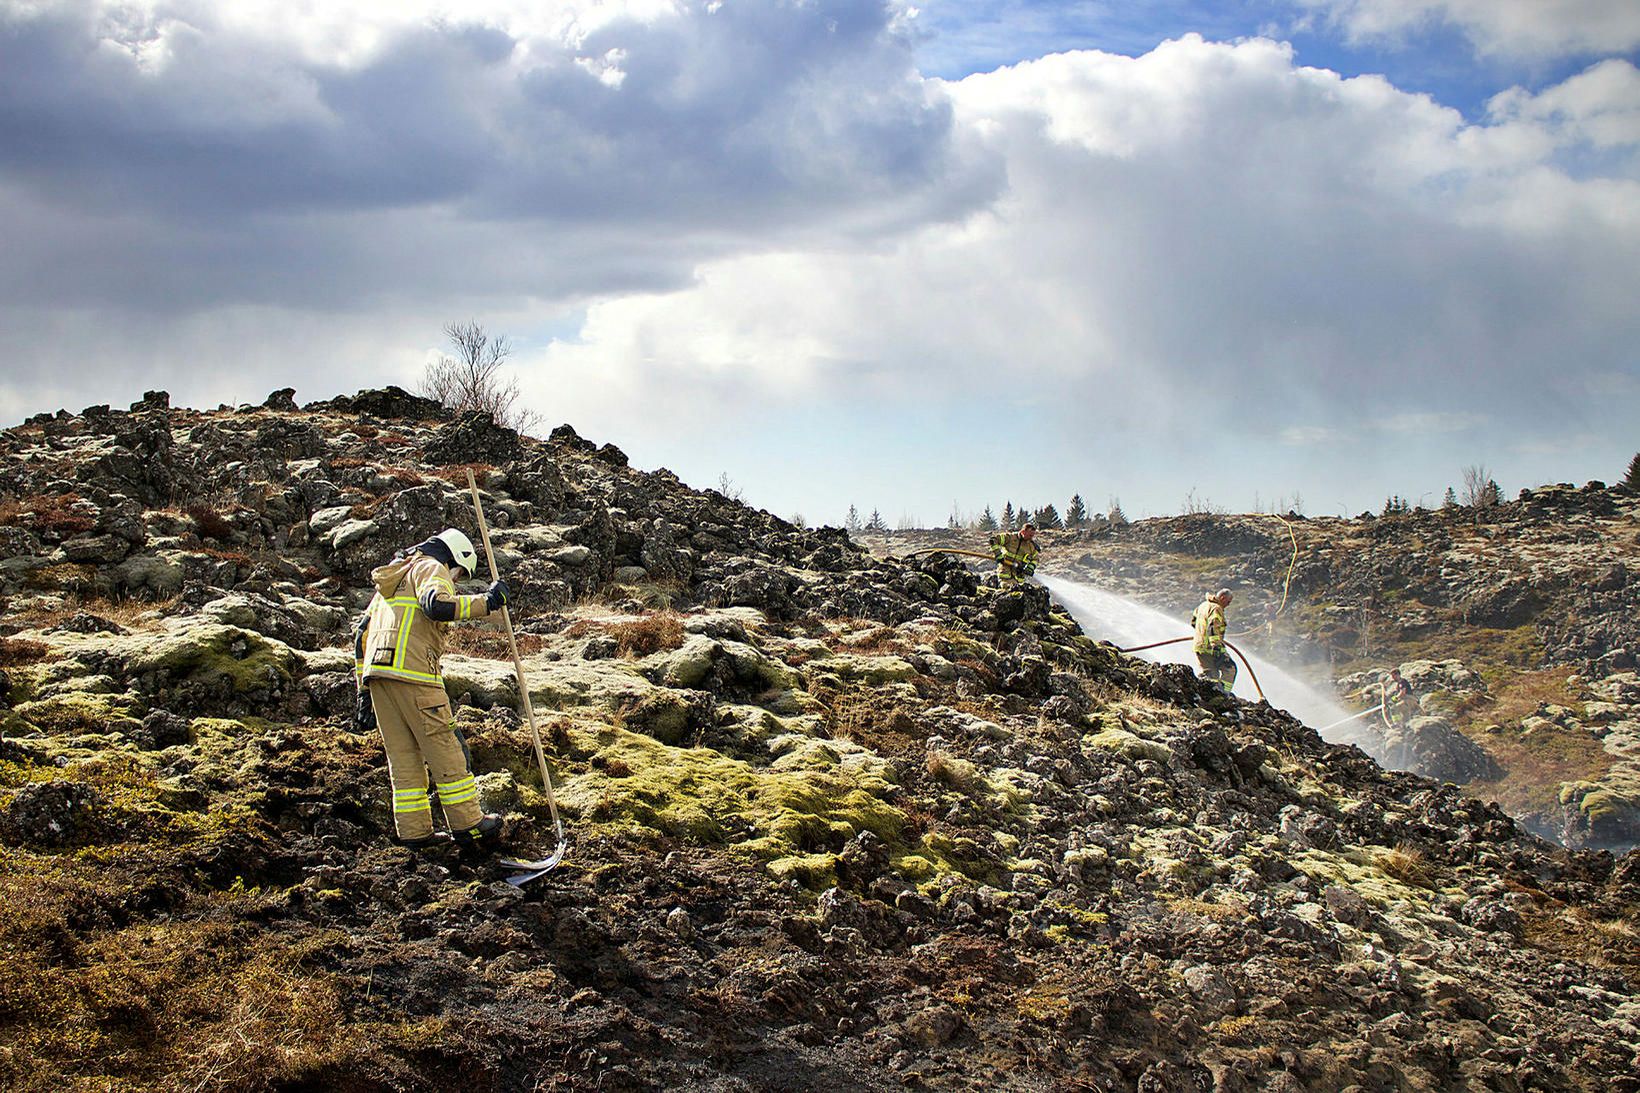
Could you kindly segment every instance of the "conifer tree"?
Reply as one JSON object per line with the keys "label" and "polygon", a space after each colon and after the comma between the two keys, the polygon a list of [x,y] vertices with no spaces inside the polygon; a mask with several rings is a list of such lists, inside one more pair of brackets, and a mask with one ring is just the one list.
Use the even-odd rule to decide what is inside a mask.
{"label": "conifer tree", "polygon": [[1064,519],[1065,526],[1071,528],[1082,528],[1088,523],[1088,514],[1084,503],[1079,493],[1075,493],[1071,499],[1066,511]]}
{"label": "conifer tree", "polygon": [[1449,509],[1458,507],[1458,501],[1454,487],[1448,486],[1445,492],[1442,505],[1443,509]]}
{"label": "conifer tree", "polygon": [[1039,529],[1062,529],[1064,524],[1055,506],[1051,502],[1035,512],[1034,522]]}
{"label": "conifer tree", "polygon": [[1119,498],[1114,495],[1110,497],[1107,512],[1107,519],[1112,526],[1122,526],[1127,524],[1128,520],[1120,504]]}
{"label": "conifer tree", "polygon": [[865,526],[865,530],[878,533],[886,533],[889,529],[886,522],[878,510],[874,508]]}
{"label": "conifer tree", "polygon": [[1640,490],[1640,453],[1637,453],[1628,465],[1622,484],[1631,489]]}
{"label": "conifer tree", "polygon": [[851,503],[849,507],[845,521],[845,530],[851,533],[859,533],[862,529],[862,523],[856,506]]}
{"label": "conifer tree", "polygon": [[998,530],[998,521],[992,510],[991,506],[987,504],[975,523],[978,530],[990,532]]}
{"label": "conifer tree", "polygon": [[1001,519],[1001,530],[1008,531],[1015,531],[1016,523],[1015,509],[1011,501],[1006,501],[1004,507]]}

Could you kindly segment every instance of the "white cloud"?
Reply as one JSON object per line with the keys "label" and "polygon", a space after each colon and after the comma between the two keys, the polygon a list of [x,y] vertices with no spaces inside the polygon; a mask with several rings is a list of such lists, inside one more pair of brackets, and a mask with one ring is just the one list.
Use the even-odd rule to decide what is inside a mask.
{"label": "white cloud", "polygon": [[[1576,79],[1508,109],[1495,126],[1468,126],[1457,112],[1383,82],[1295,66],[1287,48],[1267,40],[1215,45],[1191,37],[1134,59],[1095,53],[1055,55],[949,85],[960,135],[1008,163],[1009,192],[960,224],[932,224],[888,246],[752,255],[706,264],[688,291],[609,299],[595,308],[580,341],[552,348],[553,374],[620,376],[630,392],[654,391],[679,422],[720,412],[724,398],[774,414],[790,403],[904,407],[910,432],[936,436],[949,407],[979,403],[1030,419],[1038,438],[1095,467],[1144,450],[1153,471],[1207,464],[1232,483],[1254,469],[1245,427],[1322,453],[1303,473],[1338,475],[1341,492],[1379,461],[1415,466],[1474,439],[1482,421],[1518,432],[1549,432],[1617,411],[1568,379],[1630,369],[1640,323],[1631,303],[1640,285],[1640,185],[1561,159],[1584,139],[1559,103],[1595,103],[1579,119],[1620,112],[1625,82],[1595,71],[1607,93],[1586,97]],[[1289,473],[1268,453],[1258,456],[1265,474]],[[1224,498],[1234,486],[1198,480],[1205,492]],[[1266,479],[1268,489],[1291,489],[1296,480]]]}
{"label": "white cloud", "polygon": [[1434,24],[1449,24],[1461,30],[1482,53],[1529,58],[1621,54],[1640,47],[1640,7],[1631,0],[1297,0],[1302,5],[1321,10],[1360,39],[1393,38]]}
{"label": "white cloud", "polygon": [[1386,432],[1414,434],[1459,433],[1474,429],[1483,424],[1486,420],[1484,415],[1462,412],[1425,411],[1397,413],[1376,422],[1378,428]]}
{"label": "white cloud", "polygon": [[1337,430],[1324,426],[1293,425],[1281,429],[1281,439],[1283,443],[1294,446],[1310,446],[1323,444],[1333,440],[1338,434]]}
{"label": "white cloud", "polygon": [[440,265],[459,263],[466,283],[562,300],[561,276],[533,277],[541,267],[574,268],[579,294],[684,280],[694,262],[825,233],[873,234],[960,213],[995,192],[998,168],[953,156],[950,106],[916,77],[909,43],[892,28],[892,11],[844,0],[725,6],[713,12],[693,3],[482,4],[437,20],[438,6],[216,4],[193,0],[149,0],[136,4],[83,2],[0,6],[0,188],[18,216],[7,214],[9,254],[31,253],[28,266],[0,251],[0,277],[71,293],[84,268],[52,258],[91,230],[111,236],[118,250],[96,271],[106,299],[153,296],[153,268],[210,269],[202,299],[179,289],[170,302],[177,310],[242,303],[301,303],[313,269],[350,271],[327,279],[333,307],[383,294],[401,297],[442,293]]}
{"label": "white cloud", "polygon": [[532,401],[553,418],[712,478],[722,469],[819,518],[849,498],[814,499],[827,481],[874,479],[884,511],[996,502],[1123,495],[1132,510],[1176,504],[1181,482],[1232,505],[1238,493],[1418,492],[1392,476],[1501,457],[1452,447],[1475,442],[1469,421],[1518,439],[1633,420],[1632,346],[1640,343],[1640,201],[1634,121],[1640,98],[1632,65],[1608,61],[1554,87],[1495,98],[1486,125],[1378,79],[1302,67],[1281,43],[1170,41],[1141,56],[1061,53],[949,84],[917,77],[895,12],[874,4],[813,0],[806,3],[561,7],[453,24],[381,13],[332,26],[327,5],[293,9],[287,29],[227,6],[150,2],[116,49],[95,47],[103,5],[0,8],[0,320],[11,354],[0,403],[114,401],[158,385],[195,400],[255,398],[293,382],[304,399],[415,374],[442,322],[474,316],[509,334],[586,309],[579,335],[518,354]]}

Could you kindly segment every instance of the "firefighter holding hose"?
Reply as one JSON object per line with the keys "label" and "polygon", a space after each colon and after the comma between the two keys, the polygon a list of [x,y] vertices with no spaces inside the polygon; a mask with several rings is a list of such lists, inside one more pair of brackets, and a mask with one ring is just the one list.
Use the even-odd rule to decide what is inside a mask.
{"label": "firefighter holding hose", "polygon": [[1034,524],[1026,521],[1017,532],[1002,531],[991,537],[990,544],[993,557],[997,563],[999,583],[1006,585],[1011,583],[1024,581],[1034,573],[1040,549],[1035,541],[1036,531]]}
{"label": "firefighter holding hose", "polygon": [[1195,610],[1191,620],[1195,635],[1193,648],[1198,660],[1201,677],[1215,683],[1227,694],[1231,693],[1237,674],[1237,668],[1226,648],[1225,636],[1227,627],[1225,609],[1234,598],[1229,588],[1222,588],[1207,597]]}

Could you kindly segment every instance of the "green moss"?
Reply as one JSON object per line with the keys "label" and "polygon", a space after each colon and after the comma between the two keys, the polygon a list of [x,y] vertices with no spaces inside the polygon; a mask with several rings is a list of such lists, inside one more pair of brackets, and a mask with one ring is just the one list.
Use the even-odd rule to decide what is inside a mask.
{"label": "green moss", "polygon": [[1309,849],[1289,856],[1293,866],[1316,881],[1348,887],[1376,906],[1383,907],[1399,902],[1408,902],[1421,906],[1427,905],[1433,893],[1428,889],[1407,884],[1388,873],[1380,863],[1380,858],[1362,849],[1338,853]]}
{"label": "green moss", "polygon": [[768,872],[777,879],[782,881],[795,879],[809,889],[823,889],[837,884],[836,864],[838,859],[835,853],[811,853],[790,855],[772,860],[767,865]]}
{"label": "green moss", "polygon": [[1159,742],[1145,739],[1125,729],[1108,725],[1101,731],[1086,735],[1081,739],[1085,746],[1118,753],[1132,759],[1149,759],[1165,763],[1171,756],[1171,749]]}
{"label": "green moss", "polygon": [[915,674],[913,667],[904,659],[896,655],[877,656],[843,653],[839,653],[827,659],[825,665],[827,672],[839,679],[876,685],[910,680]]}
{"label": "green moss", "polygon": [[[809,761],[761,767],[710,749],[674,747],[621,728],[609,728],[599,738],[605,768],[626,772],[617,778],[596,770],[566,782],[562,795],[565,804],[595,822],[619,828],[634,828],[691,842],[740,848],[768,861],[834,851],[860,831],[870,831],[891,844],[899,843],[906,817],[882,799],[891,787],[881,773],[857,758],[852,762],[834,749],[831,761]],[[807,864],[787,862],[787,871],[816,875],[824,869],[811,860]]]}
{"label": "green moss", "polygon": [[126,668],[132,674],[163,673],[175,680],[213,685],[221,683],[237,695],[288,685],[299,658],[289,647],[252,632],[221,624],[196,623],[174,627],[161,635],[146,635],[133,651]]}
{"label": "green moss", "polygon": [[49,733],[108,733],[135,726],[139,723],[133,716],[133,701],[130,696],[80,692],[70,692],[19,704],[15,708],[15,715],[27,723]]}

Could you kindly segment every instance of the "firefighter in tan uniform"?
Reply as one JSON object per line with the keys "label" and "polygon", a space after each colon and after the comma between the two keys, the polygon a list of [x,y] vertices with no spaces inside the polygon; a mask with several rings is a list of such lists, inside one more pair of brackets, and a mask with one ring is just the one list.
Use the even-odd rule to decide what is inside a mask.
{"label": "firefighter in tan uniform", "polygon": [[1209,596],[1196,608],[1191,621],[1195,636],[1193,648],[1200,667],[1199,676],[1216,684],[1227,694],[1231,692],[1237,675],[1237,668],[1226,649],[1225,639],[1227,624],[1225,610],[1234,596],[1226,587]]}
{"label": "firefighter in tan uniform", "polygon": [[997,574],[999,583],[1004,585],[1025,580],[1034,573],[1041,549],[1035,541],[1036,529],[1033,523],[1025,522],[1018,532],[999,532],[990,539],[992,554],[998,565]]}
{"label": "firefighter in tan uniform", "polygon": [[451,724],[451,709],[439,669],[449,623],[486,617],[507,602],[509,591],[505,582],[494,582],[483,595],[458,595],[454,581],[473,577],[477,556],[469,537],[457,529],[447,529],[372,571],[371,578],[376,590],[358,630],[355,650],[361,687],[358,718],[366,724],[373,719],[384,743],[390,775],[395,828],[399,843],[419,849],[435,843],[429,791],[429,773],[452,836],[460,842],[494,841],[501,835],[502,817],[482,812],[465,740]]}

